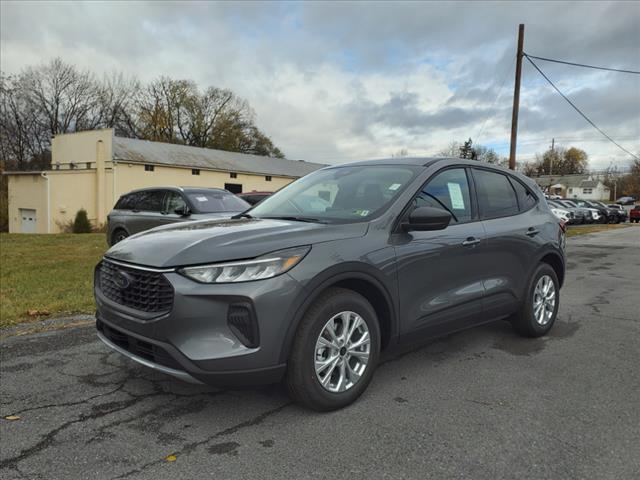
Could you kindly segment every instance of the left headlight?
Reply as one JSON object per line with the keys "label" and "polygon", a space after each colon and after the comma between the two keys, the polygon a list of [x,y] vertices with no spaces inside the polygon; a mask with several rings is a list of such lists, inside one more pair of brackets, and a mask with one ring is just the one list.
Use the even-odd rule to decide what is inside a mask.
{"label": "left headlight", "polygon": [[177,272],[199,283],[223,283],[246,282],[271,278],[286,272],[299,263],[310,250],[310,246],[302,246],[273,252],[250,260],[238,261],[181,268]]}

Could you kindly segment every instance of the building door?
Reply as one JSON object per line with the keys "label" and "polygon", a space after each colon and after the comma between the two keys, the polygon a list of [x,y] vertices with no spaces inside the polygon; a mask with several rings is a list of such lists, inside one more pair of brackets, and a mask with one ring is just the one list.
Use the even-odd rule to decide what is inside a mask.
{"label": "building door", "polygon": [[36,233],[36,209],[19,209],[21,220],[21,233]]}
{"label": "building door", "polygon": [[226,183],[225,182],[224,188],[228,191],[235,194],[242,193],[242,184]]}

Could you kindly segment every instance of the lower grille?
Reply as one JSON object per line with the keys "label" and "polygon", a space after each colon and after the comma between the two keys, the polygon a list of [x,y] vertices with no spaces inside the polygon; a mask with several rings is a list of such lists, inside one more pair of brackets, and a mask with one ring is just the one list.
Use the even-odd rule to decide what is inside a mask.
{"label": "lower grille", "polygon": [[171,311],[174,298],[174,291],[172,286],[162,273],[116,264],[105,259],[100,263],[97,278],[100,291],[109,299],[117,303],[140,311],[161,314]]}
{"label": "lower grille", "polygon": [[150,361],[159,365],[177,370],[184,370],[182,366],[163,348],[151,343],[140,340],[121,331],[113,328],[98,320],[96,325],[98,330],[110,341],[119,347],[136,356]]}

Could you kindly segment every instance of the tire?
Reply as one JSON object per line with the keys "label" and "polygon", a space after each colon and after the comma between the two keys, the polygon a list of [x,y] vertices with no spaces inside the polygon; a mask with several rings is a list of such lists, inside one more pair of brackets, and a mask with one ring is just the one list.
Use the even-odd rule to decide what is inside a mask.
{"label": "tire", "polygon": [[[330,411],[342,408],[354,402],[366,389],[372,378],[379,359],[380,351],[380,328],[375,310],[365,298],[353,291],[341,288],[330,288],[319,297],[307,310],[297,330],[289,358],[285,384],[289,394],[295,401],[311,409],[318,411]],[[332,326],[342,326],[341,317],[337,315],[343,312],[348,313],[348,324],[355,326],[358,316],[365,326],[358,327],[351,338],[355,340],[354,344],[364,337],[359,335],[366,328],[369,334],[368,359],[358,380],[351,382],[356,377],[353,368],[357,370],[361,367],[360,356],[349,357],[346,361],[355,366],[348,370],[344,377],[353,376],[343,383],[336,381],[336,385],[346,388],[342,391],[329,391],[333,378],[340,378],[347,364],[343,363],[348,356],[339,357],[341,351],[344,356],[348,352],[341,347],[339,351],[317,346],[322,333],[326,334],[328,325],[333,321]],[[320,364],[324,355],[328,357],[324,363],[329,363],[329,358],[337,358],[338,365],[316,373],[316,363]],[[327,387],[323,386],[320,379],[321,374],[327,382]]]}
{"label": "tire", "polygon": [[111,240],[110,245],[112,246],[118,243],[128,237],[129,235],[127,231],[121,228],[115,229],[111,236]]}
{"label": "tire", "polygon": [[[548,333],[552,327],[556,319],[559,306],[559,284],[556,273],[552,267],[545,263],[541,263],[535,271],[531,278],[523,301],[520,310],[512,319],[512,325],[514,329],[519,335],[527,337],[539,337]],[[543,322],[539,321],[534,313],[534,300],[536,297],[536,288],[543,277],[547,277],[552,282],[555,294],[553,308],[549,309],[548,304],[542,306],[543,311],[551,313],[548,318],[542,318]]]}

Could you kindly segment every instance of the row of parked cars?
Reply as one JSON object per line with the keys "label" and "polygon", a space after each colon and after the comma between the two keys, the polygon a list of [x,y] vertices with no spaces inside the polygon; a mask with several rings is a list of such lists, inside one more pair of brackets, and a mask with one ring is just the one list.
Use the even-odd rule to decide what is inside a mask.
{"label": "row of parked cars", "polygon": [[617,204],[605,204],[599,201],[575,199],[554,199],[548,198],[547,202],[556,216],[568,224],[610,223],[617,223],[626,222],[628,218],[627,210],[622,206]]}

